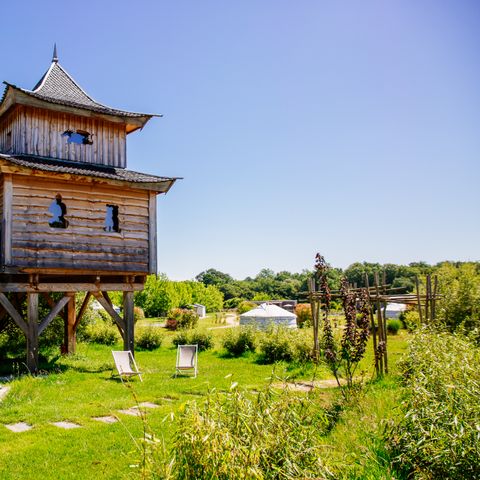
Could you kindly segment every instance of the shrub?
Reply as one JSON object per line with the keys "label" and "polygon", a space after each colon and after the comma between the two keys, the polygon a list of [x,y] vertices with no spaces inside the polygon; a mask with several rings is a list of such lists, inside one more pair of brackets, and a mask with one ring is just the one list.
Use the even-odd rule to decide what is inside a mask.
{"label": "shrub", "polygon": [[224,308],[227,309],[232,309],[237,308],[242,301],[244,301],[244,299],[242,298],[236,297],[228,299],[224,303]]}
{"label": "shrub", "polygon": [[120,340],[120,335],[116,327],[112,325],[107,324],[103,322],[100,322],[95,324],[90,324],[86,326],[83,332],[83,340],[89,342],[101,344],[106,345],[112,345]]}
{"label": "shrub", "polygon": [[238,305],[237,309],[237,313],[240,315],[253,309],[257,307],[257,304],[254,303],[249,301],[243,301]]}
{"label": "shrub", "polygon": [[408,331],[412,332],[418,328],[420,327],[420,319],[418,311],[414,310],[407,310],[400,315],[400,319],[404,326]]}
{"label": "shrub", "polygon": [[212,348],[214,344],[213,341],[213,335],[207,331],[199,330],[194,330],[188,331],[184,330],[176,334],[171,343],[176,346],[181,345],[198,345],[198,350],[201,351],[207,350]]}
{"label": "shrub", "polygon": [[178,428],[173,439],[172,458],[164,456],[158,467],[159,478],[166,478],[164,472],[170,469],[168,477],[183,480],[192,479],[203,480],[210,479],[227,480],[235,478],[264,479],[331,478],[330,474],[323,464],[324,448],[320,439],[328,426],[327,416],[312,399],[304,396],[301,400],[285,391],[278,395],[268,390],[253,396],[239,391],[233,383],[230,389],[226,394],[211,392],[203,404],[189,403],[180,415]]}
{"label": "shrub", "polygon": [[307,327],[312,325],[312,317],[311,308],[310,304],[298,304],[295,309],[295,313],[297,316],[297,323],[298,327],[302,328],[303,327]]}
{"label": "shrub", "polygon": [[223,346],[231,356],[239,356],[248,351],[254,352],[256,348],[256,329],[250,326],[241,326],[243,327],[229,329],[223,340]]}
{"label": "shrub", "polygon": [[415,478],[480,478],[480,464],[478,460],[478,442],[480,419],[480,405],[478,401],[480,394],[480,350],[463,338],[453,334],[429,332],[424,330],[416,334],[410,345],[407,358],[402,365],[402,370],[405,380],[405,399],[401,406],[401,418],[391,430],[386,433],[386,439],[393,456],[394,463],[400,467],[407,466],[407,474],[415,474]]}
{"label": "shrub", "polygon": [[138,320],[142,320],[145,319],[145,315],[144,312],[142,308],[138,306],[135,306],[134,309],[134,321],[137,322]]}
{"label": "shrub", "polygon": [[163,341],[163,337],[158,328],[150,326],[148,327],[141,327],[136,329],[135,336],[135,343],[138,348],[146,350],[154,350],[160,347]]}
{"label": "shrub", "polygon": [[392,335],[396,335],[400,329],[402,325],[402,321],[395,319],[389,319],[387,322],[387,333]]}
{"label": "shrub", "polygon": [[189,309],[175,308],[170,311],[168,316],[167,323],[167,328],[174,329],[191,329],[197,327],[199,317],[194,311]]}
{"label": "shrub", "polygon": [[279,361],[306,363],[312,359],[312,352],[310,340],[306,338],[305,333],[294,329],[289,329],[282,326],[270,326],[261,337],[259,351],[260,349],[262,361],[266,363],[273,363]]}

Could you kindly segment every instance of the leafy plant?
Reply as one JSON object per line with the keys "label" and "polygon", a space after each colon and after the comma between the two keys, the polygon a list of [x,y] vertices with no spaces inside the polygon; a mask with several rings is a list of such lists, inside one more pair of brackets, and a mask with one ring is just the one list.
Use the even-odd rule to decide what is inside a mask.
{"label": "leafy plant", "polygon": [[237,309],[237,313],[240,315],[253,309],[257,307],[257,304],[254,303],[249,301],[243,301],[238,305]]}
{"label": "leafy plant", "polygon": [[176,346],[181,345],[198,345],[198,350],[201,351],[207,350],[212,348],[214,344],[213,340],[213,336],[210,332],[201,330],[183,330],[175,335],[175,336],[172,340],[172,344]]}
{"label": "leafy plant", "polygon": [[312,325],[312,318],[311,305],[303,303],[304,304],[297,304],[295,309],[295,313],[297,316],[297,324],[299,328],[308,327]]}
{"label": "leafy plant", "polygon": [[174,329],[191,329],[197,327],[199,317],[193,310],[187,309],[175,308],[170,311],[168,316],[167,323],[167,328]]}
{"label": "leafy plant", "polygon": [[150,326],[148,327],[137,327],[135,333],[135,343],[138,348],[146,350],[154,350],[160,347],[163,341],[163,337],[158,328]]}
{"label": "leafy plant", "polygon": [[99,323],[91,324],[87,325],[84,331],[82,336],[84,341],[106,345],[112,345],[119,341],[121,338],[117,328],[115,326],[108,324],[104,322],[97,322]]}
{"label": "leafy plant", "polygon": [[[318,439],[329,423],[327,416],[310,397],[297,398],[285,392],[277,396],[270,388],[253,396],[239,390],[235,382],[225,395],[214,391],[209,394],[204,404],[189,403],[177,421],[179,425],[173,441],[172,458],[164,457],[162,464],[172,466],[171,478],[185,480],[194,478],[198,480],[215,479],[221,480],[240,479],[265,479],[331,478],[331,474],[322,462],[322,447]],[[165,468],[159,467],[163,473]]]}
{"label": "leafy plant", "polygon": [[289,362],[296,361],[300,363],[304,363],[312,360],[312,353],[306,337],[302,332],[294,329],[289,329],[282,326],[270,326],[261,336],[259,349],[261,354],[261,358],[264,363],[274,363],[280,361],[284,361]]}
{"label": "leafy plant", "polygon": [[256,337],[257,333],[256,329],[250,326],[243,326],[239,328],[229,329],[226,334],[223,341],[223,346],[231,356],[239,356],[249,351],[254,352],[256,348],[257,341]]}
{"label": "leafy plant", "polygon": [[388,334],[395,335],[397,334],[400,329],[402,325],[402,321],[395,319],[389,319],[387,322],[387,330]]}
{"label": "leafy plant", "polygon": [[480,350],[459,335],[423,330],[416,334],[410,345],[408,355],[402,366],[402,370],[405,381],[405,399],[401,407],[402,418],[387,432],[386,439],[394,458],[394,464],[419,478],[444,478],[448,479],[467,478],[480,478],[479,448],[480,426],[480,405],[478,401],[480,394]]}

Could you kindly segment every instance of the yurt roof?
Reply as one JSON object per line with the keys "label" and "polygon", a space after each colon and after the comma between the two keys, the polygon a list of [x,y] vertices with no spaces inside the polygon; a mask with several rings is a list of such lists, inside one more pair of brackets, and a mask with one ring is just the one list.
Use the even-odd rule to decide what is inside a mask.
{"label": "yurt roof", "polygon": [[296,315],[276,305],[265,303],[247,312],[242,314],[241,317],[265,317],[270,318],[275,317],[279,317],[286,318],[284,317],[292,318],[296,318]]}

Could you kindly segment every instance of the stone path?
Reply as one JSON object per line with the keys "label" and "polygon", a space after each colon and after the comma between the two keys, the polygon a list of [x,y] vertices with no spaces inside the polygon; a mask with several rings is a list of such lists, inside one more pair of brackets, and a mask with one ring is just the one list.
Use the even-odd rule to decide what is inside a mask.
{"label": "stone path", "polygon": [[[296,391],[303,391],[308,392],[316,388],[322,389],[333,388],[337,387],[339,385],[335,379],[327,379],[329,380],[306,381],[292,382],[282,383],[278,383],[271,385],[275,388],[281,388]],[[346,384],[345,379],[340,379],[341,386]],[[354,382],[360,380],[359,378],[354,378]]]}
{"label": "stone path", "polygon": [[[141,416],[140,408],[151,409],[159,408],[159,405],[151,402],[142,402],[135,406],[126,409],[118,410],[118,413],[136,417]],[[4,426],[11,431],[15,433],[25,432],[33,428],[32,426],[24,422],[19,422],[14,424],[5,424]],[[50,424],[60,428],[69,430],[70,429],[82,428],[82,425],[73,422],[65,421],[58,422],[53,422]],[[93,420],[108,424],[112,424],[118,422],[119,420],[116,416],[110,415],[97,417],[92,417]],[[9,387],[0,387],[0,400],[7,394]],[[7,392],[2,393],[6,388]]]}
{"label": "stone path", "polygon": [[8,393],[11,387],[7,386],[0,386],[0,401],[2,401]]}

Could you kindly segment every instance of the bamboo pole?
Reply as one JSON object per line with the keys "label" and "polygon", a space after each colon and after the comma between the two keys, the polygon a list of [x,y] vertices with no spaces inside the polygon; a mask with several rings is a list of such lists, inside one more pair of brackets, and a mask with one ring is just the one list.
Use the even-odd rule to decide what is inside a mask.
{"label": "bamboo pole", "polygon": [[[374,282],[376,291],[377,299],[376,303],[377,313],[377,321],[379,329],[379,345],[382,343],[384,346],[384,333],[382,316],[381,311],[381,306],[379,300],[378,301],[379,295],[378,276],[378,272],[375,272],[374,277]],[[382,351],[379,357],[380,374],[383,375],[384,371],[384,355]]]}
{"label": "bamboo pole", "polygon": [[379,374],[379,360],[377,354],[377,334],[374,317],[369,289],[369,285],[368,274],[365,274],[365,282],[366,290],[368,301],[369,314],[370,318],[372,333],[372,337],[374,354],[375,368],[377,378]]}
{"label": "bamboo pole", "polygon": [[419,283],[418,276],[415,276],[416,291],[417,299],[418,311],[419,313],[420,323],[423,324],[422,308],[421,307],[420,296]]}

